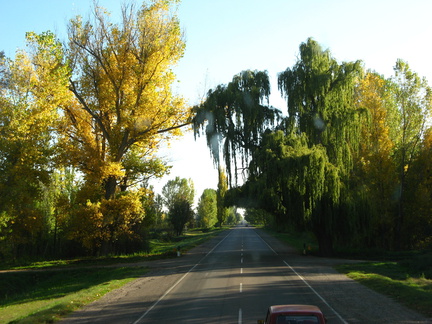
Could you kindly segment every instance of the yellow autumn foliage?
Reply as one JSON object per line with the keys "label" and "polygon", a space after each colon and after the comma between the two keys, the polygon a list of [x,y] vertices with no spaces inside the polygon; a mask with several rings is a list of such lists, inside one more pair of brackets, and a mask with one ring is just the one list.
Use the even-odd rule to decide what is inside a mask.
{"label": "yellow autumn foliage", "polygon": [[93,202],[89,201],[79,207],[77,211],[71,216],[71,220],[69,226],[69,238],[79,242],[90,251],[94,252],[99,250],[104,242],[110,244],[115,244],[116,241],[121,238],[138,239],[136,230],[136,226],[142,223],[146,215],[145,214],[142,201],[143,197],[151,193],[144,190],[137,191],[121,194],[111,199],[103,199],[98,202]]}
{"label": "yellow autumn foliage", "polygon": [[183,98],[173,94],[172,85],[175,80],[175,76],[171,69],[183,55],[184,45],[178,20],[172,13],[171,6],[176,2],[158,0],[144,5],[137,11],[132,5],[123,7],[122,21],[117,24],[109,21],[109,17],[104,9],[96,7],[91,20],[84,22],[80,16],[70,21],[68,52],[73,71],[69,86],[75,99],[63,107],[64,112],[63,129],[61,142],[70,161],[82,166],[82,171],[91,176],[99,176],[100,180],[107,179],[105,197],[112,197],[118,190],[119,179],[123,178],[122,183],[128,185],[124,162],[129,152],[146,161],[154,155],[162,141],[167,141],[174,136],[181,136],[180,127],[188,123],[190,118],[190,109],[186,106]]}

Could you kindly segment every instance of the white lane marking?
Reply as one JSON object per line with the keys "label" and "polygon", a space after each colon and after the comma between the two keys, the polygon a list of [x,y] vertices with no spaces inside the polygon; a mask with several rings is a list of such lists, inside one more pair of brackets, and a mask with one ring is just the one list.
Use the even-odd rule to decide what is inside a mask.
{"label": "white lane marking", "polygon": [[243,263],[243,258],[241,258],[241,263]]}
{"label": "white lane marking", "polygon": [[240,307],[238,317],[238,324],[242,324],[242,310]]}
{"label": "white lane marking", "polygon": [[203,257],[190,269],[178,280],[154,303],[151,307],[136,320],[133,324],[137,324],[161,301],[192,271],[211,253],[230,235],[231,235],[232,231],[227,235],[216,245]]}
{"label": "white lane marking", "polygon": [[[296,272],[294,268],[292,268],[284,259],[283,261],[304,283],[314,292],[316,296],[320,298],[331,311],[340,319],[343,323],[348,324],[336,310],[332,308],[326,300],[309,284],[300,274]],[[277,255],[279,254],[265,241],[255,232],[261,239],[270,249],[272,251]]]}
{"label": "white lane marking", "polygon": [[289,265],[286,261],[282,261],[304,282],[315,294],[315,295],[319,297],[327,306],[343,323],[348,324],[336,310],[334,310],[324,298],[307,282],[300,274],[296,272],[296,270]]}
{"label": "white lane marking", "polygon": [[241,268],[240,271],[241,274],[243,274],[243,268]]}
{"label": "white lane marking", "polygon": [[240,293],[242,293],[242,283],[240,283]]}

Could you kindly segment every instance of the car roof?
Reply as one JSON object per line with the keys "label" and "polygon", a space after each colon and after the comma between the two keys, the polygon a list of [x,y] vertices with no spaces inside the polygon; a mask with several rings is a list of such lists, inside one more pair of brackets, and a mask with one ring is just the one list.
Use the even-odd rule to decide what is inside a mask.
{"label": "car roof", "polygon": [[317,306],[311,305],[273,305],[275,306],[270,306],[270,311],[273,313],[281,313],[300,312],[322,313],[321,312],[321,311]]}

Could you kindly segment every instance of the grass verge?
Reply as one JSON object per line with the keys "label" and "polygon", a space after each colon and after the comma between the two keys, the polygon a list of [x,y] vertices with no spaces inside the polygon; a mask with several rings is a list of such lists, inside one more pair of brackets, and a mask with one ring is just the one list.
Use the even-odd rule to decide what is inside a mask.
{"label": "grass verge", "polygon": [[432,317],[432,280],[425,278],[423,274],[414,272],[409,268],[402,265],[396,262],[369,262],[365,263],[351,264],[337,266],[336,269],[340,272],[368,287],[378,292],[388,296],[400,303],[428,317]]}

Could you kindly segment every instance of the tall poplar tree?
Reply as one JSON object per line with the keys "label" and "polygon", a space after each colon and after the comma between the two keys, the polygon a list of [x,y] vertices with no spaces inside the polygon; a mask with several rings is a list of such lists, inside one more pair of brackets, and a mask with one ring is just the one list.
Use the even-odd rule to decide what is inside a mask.
{"label": "tall poplar tree", "polygon": [[137,179],[133,175],[163,174],[163,165],[156,160],[154,155],[160,141],[179,134],[179,128],[188,122],[189,111],[185,106],[182,98],[173,94],[171,87],[175,77],[171,69],[183,55],[185,46],[174,6],[176,1],[155,0],[149,3],[145,2],[138,10],[133,5],[123,6],[120,24],[109,22],[109,14],[102,8],[95,6],[91,20],[84,21],[78,16],[69,23],[69,41],[67,47],[67,52],[72,72],[69,82],[70,89],[75,97],[75,104],[64,107],[65,124],[63,129],[65,150],[69,153],[71,162],[79,165],[89,181],[103,186],[103,196],[107,199],[113,198],[117,192],[126,190]]}
{"label": "tall poplar tree", "polygon": [[[42,242],[38,239],[46,228],[47,221],[40,207],[40,201],[43,186],[49,183],[49,174],[53,164],[51,159],[54,155],[53,146],[54,139],[52,131],[57,116],[56,107],[67,91],[63,92],[61,85],[67,70],[60,64],[56,64],[61,53],[58,49],[58,44],[51,33],[44,33],[37,38],[41,45],[39,50],[29,47],[29,54],[23,50],[17,51],[14,61],[0,55],[0,233],[0,237],[5,234],[0,240],[8,242],[9,247],[29,254],[36,253]],[[27,33],[28,40],[33,40],[34,34]],[[10,251],[2,251],[7,255]]]}
{"label": "tall poplar tree", "polygon": [[395,247],[400,250],[409,239],[404,233],[404,229],[406,210],[406,202],[407,180],[412,165],[419,153],[421,142],[425,132],[428,118],[430,118],[432,110],[432,92],[426,80],[411,70],[407,62],[398,59],[394,68],[395,74],[392,80],[395,84],[393,89],[396,103],[400,118],[399,130],[400,129],[399,137],[396,144],[396,150],[395,154],[398,171],[399,190],[397,215],[395,224],[396,228],[395,235]]}
{"label": "tall poplar tree", "polygon": [[165,205],[168,210],[168,217],[177,235],[180,235],[183,231],[186,224],[193,221],[193,215],[192,206],[194,201],[195,193],[193,182],[191,179],[177,177],[173,180],[169,180],[162,189],[162,194],[164,198]]}
{"label": "tall poplar tree", "polygon": [[[57,132],[55,139],[59,154],[55,162],[68,166],[73,166],[82,174],[85,181],[78,194],[70,230],[70,237],[79,241],[95,253],[100,248],[108,253],[119,237],[135,237],[135,228],[141,226],[145,213],[143,209],[131,207],[140,204],[140,197],[150,194],[145,190],[136,190],[142,182],[153,176],[162,176],[166,171],[168,166],[155,155],[161,141],[168,141],[174,136],[180,135],[180,128],[189,122],[190,109],[185,106],[182,98],[173,94],[171,88],[175,78],[172,68],[183,55],[185,46],[175,10],[176,1],[155,0],[146,2],[138,9],[133,4],[123,6],[119,23],[110,22],[109,13],[96,5],[89,20],[85,21],[79,16],[69,22],[68,43],[63,45],[50,33],[28,33],[28,40],[32,51],[29,56],[35,74],[32,95],[40,106],[59,113],[59,120],[52,124]],[[130,210],[125,209],[125,201],[129,201]]]}
{"label": "tall poplar tree", "polygon": [[199,226],[206,228],[211,228],[216,224],[217,220],[217,197],[216,190],[212,189],[205,189],[202,194],[199,200],[197,210]]}
{"label": "tall poplar tree", "polygon": [[[390,248],[393,244],[393,238],[395,230],[394,221],[395,201],[393,196],[397,185],[397,178],[396,165],[393,154],[399,131],[399,116],[392,93],[392,83],[376,73],[368,72],[358,85],[356,91],[356,104],[359,109],[364,109],[366,113],[363,117],[360,151],[357,157],[356,165],[352,180],[357,186],[356,190],[367,200],[363,205],[369,204],[370,208],[366,222],[363,222],[364,244],[385,248]],[[358,229],[357,233],[362,232]]]}
{"label": "tall poplar tree", "polygon": [[229,211],[226,207],[225,198],[228,188],[228,184],[227,179],[225,172],[222,168],[223,167],[219,167],[218,172],[218,179],[217,200],[217,218],[220,228],[225,223],[228,216]]}

